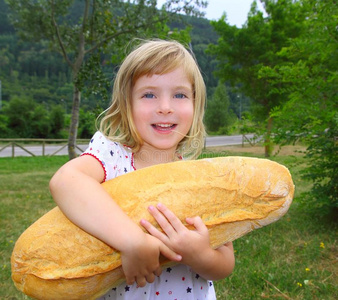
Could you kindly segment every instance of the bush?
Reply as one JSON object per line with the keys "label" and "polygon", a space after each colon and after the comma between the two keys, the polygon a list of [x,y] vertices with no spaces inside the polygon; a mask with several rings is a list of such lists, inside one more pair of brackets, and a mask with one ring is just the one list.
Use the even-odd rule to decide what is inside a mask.
{"label": "bush", "polygon": [[65,137],[63,133],[65,126],[65,111],[60,105],[52,106],[50,111],[46,109],[44,105],[36,103],[35,101],[27,97],[15,96],[10,100],[2,110],[0,116],[0,137],[21,138],[61,138]]}
{"label": "bush", "polygon": [[53,106],[49,116],[50,120],[51,131],[50,133],[52,138],[63,138],[62,131],[65,125],[65,111],[63,107],[59,105],[55,105],[57,106]]}
{"label": "bush", "polygon": [[309,159],[309,167],[304,170],[303,174],[303,178],[313,181],[313,187],[302,202],[309,210],[314,211],[318,214],[325,215],[332,214],[335,218],[338,214],[338,161],[337,157],[338,149],[338,113],[336,113],[329,123],[329,127],[322,132],[320,132],[311,138],[310,146],[307,149],[305,157]]}

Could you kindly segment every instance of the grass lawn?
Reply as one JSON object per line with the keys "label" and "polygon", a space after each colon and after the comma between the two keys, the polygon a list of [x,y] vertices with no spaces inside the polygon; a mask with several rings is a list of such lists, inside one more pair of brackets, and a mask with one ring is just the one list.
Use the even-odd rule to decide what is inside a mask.
{"label": "grass lawn", "polygon": [[[310,189],[310,184],[301,180],[299,173],[305,165],[305,161],[301,154],[294,151],[303,149],[299,147],[285,147],[272,159],[288,167],[293,177],[296,188],[296,193],[294,201],[288,213],[277,222],[250,233],[234,242],[236,258],[236,265],[235,270],[231,276],[223,280],[215,282],[218,299],[329,299],[338,299],[337,284],[337,233],[337,226],[319,219],[304,212],[296,200],[301,197],[301,193]],[[51,177],[60,166],[67,161],[67,157],[63,156],[51,157],[0,158],[0,197],[1,201],[0,210],[0,299],[29,299],[17,290],[11,280],[10,257],[16,240],[26,228],[55,205],[49,193],[48,184]],[[206,156],[227,155],[235,155],[263,157],[264,153],[263,147],[256,147],[243,148],[239,147],[217,148],[208,148]]]}

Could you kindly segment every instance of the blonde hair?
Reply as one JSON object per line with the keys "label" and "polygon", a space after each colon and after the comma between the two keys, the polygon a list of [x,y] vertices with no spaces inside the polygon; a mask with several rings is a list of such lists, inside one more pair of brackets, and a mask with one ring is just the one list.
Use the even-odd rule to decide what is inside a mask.
{"label": "blonde hair", "polygon": [[204,145],[205,129],[203,122],[204,109],[206,94],[205,84],[197,64],[194,58],[183,45],[175,41],[155,40],[144,41],[126,57],[119,69],[114,82],[111,105],[105,112],[105,116],[101,119],[100,126],[100,131],[112,140],[128,146],[135,152],[139,151],[143,142],[136,129],[133,121],[131,109],[131,98],[132,88],[137,79],[145,75],[162,74],[168,73],[182,66],[192,84],[194,95],[194,113],[192,125],[189,132],[181,141],[178,145],[177,151],[186,158],[196,158],[201,152]]}

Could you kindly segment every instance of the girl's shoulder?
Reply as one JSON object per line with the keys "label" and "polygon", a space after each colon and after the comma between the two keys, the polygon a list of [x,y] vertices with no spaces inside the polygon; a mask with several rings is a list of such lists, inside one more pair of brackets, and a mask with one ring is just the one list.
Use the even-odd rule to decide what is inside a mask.
{"label": "girl's shoulder", "polygon": [[100,162],[103,168],[106,175],[104,181],[105,181],[134,170],[133,161],[133,154],[130,148],[126,147],[115,141],[111,140],[102,133],[98,131],[94,134],[89,143],[88,147],[82,155],[91,155]]}
{"label": "girl's shoulder", "polygon": [[97,152],[99,153],[99,149],[101,151],[107,151],[107,149],[115,149],[116,151],[131,152],[132,152],[130,148],[117,142],[110,139],[102,133],[99,131],[97,131],[90,140],[89,146],[90,144],[93,148],[95,147]]}

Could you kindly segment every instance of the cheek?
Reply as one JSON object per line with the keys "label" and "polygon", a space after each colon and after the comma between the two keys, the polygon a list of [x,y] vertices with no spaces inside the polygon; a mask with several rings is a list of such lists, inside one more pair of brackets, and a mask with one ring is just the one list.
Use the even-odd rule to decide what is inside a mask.
{"label": "cheek", "polygon": [[138,118],[142,118],[142,116],[149,115],[149,113],[152,111],[149,108],[149,106],[145,104],[141,105],[139,104],[137,104],[132,107],[132,112],[133,116]]}
{"label": "cheek", "polygon": [[194,108],[193,103],[189,103],[191,104],[187,104],[182,110],[182,117],[183,117],[191,122],[192,122],[192,121],[194,114]]}
{"label": "cheek", "polygon": [[137,131],[142,131],[142,129],[140,129],[150,122],[152,113],[151,112],[147,106],[148,105],[141,105],[135,104],[137,105],[133,105],[132,110],[132,116],[135,127],[139,130]]}

